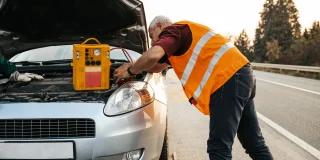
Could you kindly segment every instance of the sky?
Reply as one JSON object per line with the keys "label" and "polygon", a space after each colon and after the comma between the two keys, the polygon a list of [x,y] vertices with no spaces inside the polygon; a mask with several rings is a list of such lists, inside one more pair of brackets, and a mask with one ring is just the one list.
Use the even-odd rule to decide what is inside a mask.
{"label": "sky", "polygon": [[[223,35],[227,35],[238,36],[243,29],[245,29],[251,40],[254,38],[255,30],[260,19],[260,13],[262,11],[265,0],[195,0],[143,0],[148,26],[153,18],[158,15],[163,15],[172,19],[172,21],[189,20],[205,25],[211,28],[215,31]],[[314,20],[320,21],[320,0],[294,0],[300,16],[299,21],[302,26],[302,29],[311,27]]]}

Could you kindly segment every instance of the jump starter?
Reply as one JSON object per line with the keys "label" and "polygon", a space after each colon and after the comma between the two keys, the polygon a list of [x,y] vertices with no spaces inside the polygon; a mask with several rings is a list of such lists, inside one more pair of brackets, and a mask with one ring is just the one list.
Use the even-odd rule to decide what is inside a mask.
{"label": "jump starter", "polygon": [[[110,46],[107,44],[101,44],[96,38],[90,38],[80,44],[73,44],[73,60],[72,64],[73,70],[73,83],[74,89],[78,91],[89,90],[105,90],[110,88],[110,76],[109,78],[111,64],[110,57]],[[85,44],[91,40],[95,40],[98,44]]]}

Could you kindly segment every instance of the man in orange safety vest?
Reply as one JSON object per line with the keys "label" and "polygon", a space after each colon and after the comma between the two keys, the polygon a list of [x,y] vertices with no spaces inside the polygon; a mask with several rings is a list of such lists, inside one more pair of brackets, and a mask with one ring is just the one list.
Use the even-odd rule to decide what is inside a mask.
{"label": "man in orange safety vest", "polygon": [[127,78],[143,71],[152,72],[160,72],[170,65],[172,66],[183,87],[184,92],[191,103],[201,112],[205,115],[210,115],[210,131],[207,143],[207,149],[210,159],[232,159],[231,151],[236,133],[243,147],[252,159],[263,160],[271,160],[273,157],[262,136],[254,106],[254,99],[256,91],[256,81],[250,63],[246,57],[227,39],[206,26],[189,21],[183,21],[172,23],[169,18],[162,16],[158,16],[154,18],[149,27],[149,34],[152,41],[152,47],[137,60],[132,66],[127,64],[117,69],[114,74],[116,81]]}

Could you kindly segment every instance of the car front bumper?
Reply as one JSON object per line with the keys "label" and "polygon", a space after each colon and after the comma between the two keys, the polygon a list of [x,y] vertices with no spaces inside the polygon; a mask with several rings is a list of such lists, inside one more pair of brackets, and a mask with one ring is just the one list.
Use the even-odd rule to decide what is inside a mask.
{"label": "car front bumper", "polygon": [[74,142],[74,155],[77,160],[99,159],[100,160],[122,159],[124,153],[140,149],[144,150],[142,159],[157,159],[160,155],[163,143],[166,124],[167,106],[156,100],[153,103],[138,110],[122,115],[111,117],[105,116],[103,112],[104,104],[86,103],[30,103],[0,104],[0,119],[39,119],[62,118],[89,118],[94,120],[95,124],[95,138],[74,138],[44,139],[0,139],[0,143],[7,142],[15,142],[19,143],[24,142]]}

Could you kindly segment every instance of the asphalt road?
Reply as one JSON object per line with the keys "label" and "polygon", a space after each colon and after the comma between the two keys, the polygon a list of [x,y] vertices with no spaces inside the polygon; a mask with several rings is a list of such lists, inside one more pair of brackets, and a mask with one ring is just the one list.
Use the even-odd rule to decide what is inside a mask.
{"label": "asphalt road", "polygon": [[[320,151],[320,80],[313,80],[304,78],[300,78],[270,73],[256,71],[255,73],[257,78],[260,78],[257,81],[257,88],[256,107],[258,112],[267,117],[293,134],[306,142]],[[305,91],[275,84],[264,81],[262,80],[266,80],[301,88],[317,92],[319,95]]]}
{"label": "asphalt road", "polygon": [[[257,78],[257,85],[256,110],[263,115],[317,149],[320,149],[320,117],[320,95],[315,94],[281,85],[267,82],[265,80],[289,85],[311,91],[320,92],[320,81],[287,76],[263,72],[254,71]],[[176,159],[187,160],[202,160],[209,159],[206,150],[206,141],[208,137],[209,125],[209,117],[201,114],[195,107],[191,106],[183,92],[180,84],[174,72],[171,69],[168,73],[166,82],[169,99],[168,103],[169,109],[169,149]],[[278,132],[263,121],[259,120],[261,129],[267,144],[276,159],[287,160],[311,160],[316,159],[310,154]],[[235,138],[235,142],[233,148],[233,159],[245,160],[250,159],[241,146],[237,138]]]}
{"label": "asphalt road", "polygon": [[288,85],[296,87],[303,89],[314,91],[320,93],[320,81],[318,80],[311,79],[299,77],[290,76],[278,74],[266,72],[256,71],[254,71],[255,74],[258,79],[262,79],[271,81]]}

